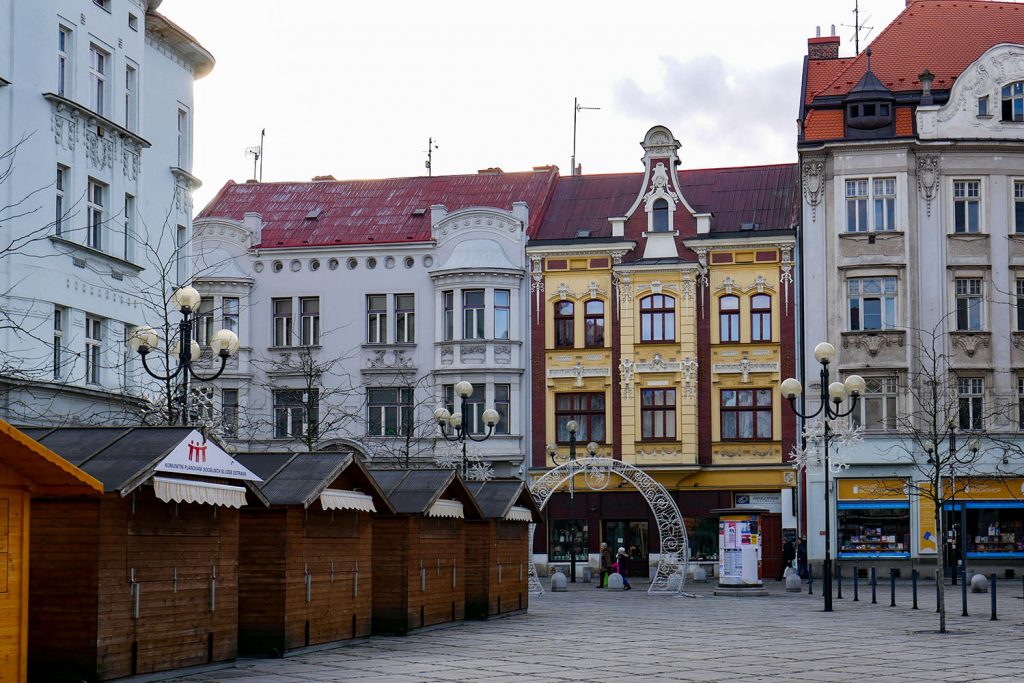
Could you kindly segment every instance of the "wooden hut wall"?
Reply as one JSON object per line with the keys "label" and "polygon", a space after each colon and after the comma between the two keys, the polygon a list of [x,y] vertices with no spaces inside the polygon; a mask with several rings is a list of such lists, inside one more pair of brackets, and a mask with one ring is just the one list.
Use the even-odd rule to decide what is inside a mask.
{"label": "wooden hut wall", "polygon": [[528,524],[521,522],[512,522],[492,519],[466,522],[466,563],[467,567],[466,594],[466,618],[483,619],[503,613],[525,610],[528,606]]}
{"label": "wooden hut wall", "polygon": [[[404,633],[416,625],[410,621],[409,611],[410,595],[413,585],[409,577],[410,558],[417,556],[418,550],[410,547],[410,540],[419,535],[413,533],[414,518],[410,516],[378,516],[373,519],[372,631],[382,633]],[[418,576],[415,585],[419,590]]]}
{"label": "wooden hut wall", "polygon": [[28,526],[30,511],[28,494],[21,488],[31,482],[6,467],[0,467],[0,545],[0,553],[3,560],[0,564],[0,680],[17,680],[24,677],[26,665],[25,627],[30,610],[26,603],[28,579],[26,575],[30,535]]}
{"label": "wooden hut wall", "polygon": [[288,513],[286,508],[273,509],[246,507],[241,511],[239,529],[239,653],[246,655],[281,655],[285,650],[285,630],[286,594],[285,590]]}

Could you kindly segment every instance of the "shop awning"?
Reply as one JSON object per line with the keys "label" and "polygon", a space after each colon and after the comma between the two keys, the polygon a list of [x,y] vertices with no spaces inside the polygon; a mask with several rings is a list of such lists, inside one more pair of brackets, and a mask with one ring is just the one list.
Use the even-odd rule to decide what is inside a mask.
{"label": "shop awning", "polygon": [[521,506],[512,506],[511,508],[504,518],[507,521],[515,521],[528,523],[532,522],[532,514],[529,509]]}
{"label": "shop awning", "polygon": [[202,482],[193,480],[153,477],[153,484],[155,493],[158,498],[166,502],[184,502],[217,505],[236,508],[240,508],[246,504],[246,489],[242,487]]}
{"label": "shop awning", "polygon": [[464,519],[464,510],[462,502],[454,500],[438,499],[427,512],[425,516],[436,517],[443,517]]}
{"label": "shop awning", "polygon": [[372,497],[368,495],[354,491],[333,489],[324,489],[320,496],[321,507],[325,510],[345,509],[369,512],[376,512]]}

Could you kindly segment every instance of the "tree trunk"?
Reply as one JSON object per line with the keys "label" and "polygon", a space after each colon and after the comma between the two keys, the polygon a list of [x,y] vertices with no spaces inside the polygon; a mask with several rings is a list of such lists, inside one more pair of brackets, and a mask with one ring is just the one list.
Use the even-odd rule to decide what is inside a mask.
{"label": "tree trunk", "polygon": [[945,534],[942,528],[941,520],[942,512],[942,502],[937,500],[935,504],[935,528],[939,538],[937,539],[936,568],[937,595],[939,619],[939,633],[946,633],[946,614],[945,597],[944,574],[943,570],[945,546]]}

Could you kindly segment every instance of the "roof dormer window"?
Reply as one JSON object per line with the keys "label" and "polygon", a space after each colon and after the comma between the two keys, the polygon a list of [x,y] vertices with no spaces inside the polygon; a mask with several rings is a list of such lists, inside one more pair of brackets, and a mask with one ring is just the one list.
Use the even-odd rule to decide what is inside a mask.
{"label": "roof dormer window", "polygon": [[1002,121],[1007,122],[1019,122],[1024,121],[1024,81],[1018,81],[1005,85],[1002,89]]}
{"label": "roof dormer window", "polygon": [[652,222],[651,224],[653,232],[669,232],[669,208],[667,200],[660,198],[653,203],[652,212]]}

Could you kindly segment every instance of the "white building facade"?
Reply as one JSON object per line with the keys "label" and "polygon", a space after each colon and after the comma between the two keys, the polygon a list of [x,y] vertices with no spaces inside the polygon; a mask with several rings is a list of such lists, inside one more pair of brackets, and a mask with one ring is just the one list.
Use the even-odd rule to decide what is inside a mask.
{"label": "white building facade", "polygon": [[213,58],[195,39],[156,11],[160,1],[118,0],[18,2],[0,1],[0,43],[11,47],[0,54],[0,150],[5,151],[0,189],[0,230],[0,306],[5,316],[0,328],[0,417],[19,423],[46,424],[130,419],[139,406],[135,398],[147,384],[138,361],[126,355],[125,338],[137,324],[163,325],[165,301],[176,285],[189,281],[187,246],[191,236],[191,192],[199,183],[192,174],[193,82],[213,69]]}

